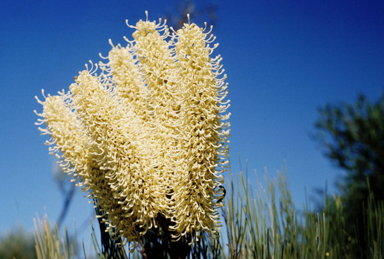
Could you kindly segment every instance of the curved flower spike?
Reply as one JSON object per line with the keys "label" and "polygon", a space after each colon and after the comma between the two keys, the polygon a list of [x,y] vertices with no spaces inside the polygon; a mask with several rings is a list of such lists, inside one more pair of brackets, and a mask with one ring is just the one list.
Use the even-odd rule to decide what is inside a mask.
{"label": "curved flower spike", "polygon": [[[150,229],[159,227],[175,239],[188,235],[198,238],[201,233],[217,234],[217,229],[220,225],[218,209],[222,204],[222,174],[228,162],[229,113],[225,112],[230,102],[225,100],[227,92],[226,75],[220,77],[223,72],[220,56],[214,58],[210,56],[217,45],[210,46],[214,39],[212,35],[196,25],[188,23],[181,29],[171,35],[166,25],[150,21],[140,21],[134,26],[133,41],[128,41],[128,46],[113,45],[106,62],[80,72],[68,93],[61,92],[56,96],[49,96],[43,101],[38,101],[44,106],[38,124],[46,123],[46,129],[39,128],[43,134],[48,134],[53,138],[46,143],[53,145],[50,149],[51,153],[55,153],[66,172],[80,179],[80,184],[101,209],[111,230],[117,229],[117,234],[127,241],[136,241]],[[164,219],[168,219],[169,225],[164,225]],[[97,75],[98,68],[102,71]]]}

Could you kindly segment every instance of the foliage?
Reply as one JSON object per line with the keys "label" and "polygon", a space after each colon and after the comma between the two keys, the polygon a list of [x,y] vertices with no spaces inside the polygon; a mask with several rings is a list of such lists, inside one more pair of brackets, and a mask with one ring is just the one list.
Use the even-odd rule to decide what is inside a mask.
{"label": "foliage", "polygon": [[0,238],[0,258],[9,259],[13,258],[22,259],[36,259],[37,257],[35,251],[35,244],[33,236],[31,233],[29,233],[20,227],[16,227],[13,231],[5,235]]}
{"label": "foliage", "polygon": [[56,224],[52,231],[47,216],[42,219],[38,218],[34,220],[36,230],[35,235],[36,253],[38,259],[62,259],[79,258],[77,244],[76,239],[72,240],[69,238],[67,229],[65,229],[65,239],[60,237],[58,228]]}
{"label": "foliage", "polygon": [[[316,127],[318,131],[316,135],[317,139],[325,148],[327,157],[337,164],[341,168],[348,172],[338,184],[344,201],[347,230],[349,234],[354,235],[356,229],[347,226],[353,226],[357,218],[360,232],[364,231],[363,220],[363,203],[367,201],[369,197],[369,193],[366,178],[368,177],[370,184],[370,188],[377,200],[384,200],[384,165],[384,94],[375,103],[371,103],[365,96],[360,95],[355,103],[349,104],[344,103],[337,105],[328,105],[324,108],[319,109],[320,117],[316,123]],[[364,239],[360,239],[361,242],[364,247]]]}
{"label": "foliage", "polygon": [[[225,225],[219,239],[212,239],[206,234],[197,242],[193,243],[186,258],[259,258],[263,259],[280,258],[383,258],[384,252],[384,205],[383,201],[378,202],[372,193],[363,207],[364,221],[364,232],[359,233],[367,245],[363,248],[357,239],[349,235],[346,231],[346,222],[342,196],[324,196],[323,206],[320,212],[309,209],[309,204],[304,204],[302,210],[298,211],[292,200],[286,179],[288,174],[286,168],[279,173],[276,179],[269,180],[265,172],[266,189],[262,187],[256,176],[256,189],[252,188],[247,172],[240,171],[235,177],[231,172],[231,179],[227,188],[226,205],[222,210]],[[36,230],[35,237],[37,257],[33,257],[32,246],[27,244],[28,235],[19,231],[1,239],[0,246],[0,258],[79,258],[76,240],[70,240],[67,230],[64,238],[60,238],[57,226],[52,230],[47,217],[35,220]],[[156,235],[148,234],[141,251],[147,251],[146,255],[137,251],[130,253],[118,246],[110,232],[106,234],[105,229],[101,229],[101,247],[97,239],[92,225],[92,235],[94,248],[97,258],[103,259],[110,258],[175,258],[167,252],[170,248],[170,243],[161,239]],[[4,254],[5,251],[14,251],[20,254]],[[109,248],[105,249],[105,243],[109,241]],[[360,249],[360,254],[356,254],[356,248]],[[115,249],[114,256],[109,252]],[[85,258],[91,258],[84,254]]]}
{"label": "foliage", "polygon": [[[263,189],[257,179],[257,187],[254,191],[250,184],[246,173],[245,178],[242,170],[237,176],[236,187],[231,173],[230,187],[224,214],[227,231],[229,252],[227,258],[344,258],[381,258],[384,254],[384,242],[383,238],[384,230],[383,220],[384,212],[383,202],[376,203],[372,194],[368,204],[368,209],[364,209],[365,229],[360,234],[366,241],[366,248],[360,250],[360,255],[356,254],[356,248],[361,248],[360,240],[352,238],[345,230],[346,226],[345,215],[341,196],[334,195],[332,199],[325,195],[324,205],[320,213],[310,209],[308,204],[303,205],[303,210],[299,213],[292,201],[286,180],[287,170],[278,173],[277,183],[273,180],[269,181],[266,174],[266,189]],[[278,191],[276,196],[276,184]]]}

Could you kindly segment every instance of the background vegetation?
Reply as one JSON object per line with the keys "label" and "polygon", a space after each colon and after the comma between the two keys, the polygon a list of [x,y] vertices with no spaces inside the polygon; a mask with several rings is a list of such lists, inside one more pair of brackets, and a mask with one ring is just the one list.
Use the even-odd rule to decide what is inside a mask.
{"label": "background vegetation", "polygon": [[[382,258],[384,254],[384,203],[375,201],[374,196],[371,191],[363,212],[364,232],[360,232],[355,224],[356,237],[349,235],[346,226],[346,220],[342,197],[334,195],[332,197],[324,196],[323,205],[320,211],[307,209],[311,206],[304,203],[302,210],[298,210],[293,202],[286,182],[287,172],[286,168],[278,174],[277,179],[269,180],[265,171],[265,190],[257,179],[256,188],[253,188],[248,179],[248,172],[241,171],[231,176],[227,190],[226,205],[222,210],[225,226],[218,241],[205,236],[190,247],[184,241],[173,247],[171,243],[161,238],[154,233],[147,234],[138,250],[131,254],[127,253],[129,245],[121,249],[108,234],[101,230],[101,245],[97,240],[97,234],[93,231],[94,248],[97,258],[261,258],[265,259],[274,258]],[[36,247],[38,258],[80,258],[76,242],[70,242],[67,234],[64,239],[59,237],[57,227],[51,232],[48,219],[37,220],[36,231]],[[184,251],[182,256],[175,250]],[[89,258],[84,252],[84,258]],[[360,243],[364,240],[364,246]]]}
{"label": "background vegetation", "polygon": [[[337,184],[343,199],[346,224],[346,231],[353,237],[359,239],[360,244],[364,249],[367,245],[363,236],[357,236],[354,226],[356,223],[360,233],[364,232],[364,205],[366,209],[368,199],[370,199],[369,190],[374,194],[374,201],[376,202],[384,200],[384,95],[373,103],[363,95],[359,95],[357,101],[351,104],[343,103],[336,105],[329,104],[319,110],[320,116],[316,124],[317,132],[315,136],[318,141],[322,144],[325,150],[325,155],[336,165],[345,170],[346,174],[341,177]],[[370,181],[368,186],[367,177]]]}

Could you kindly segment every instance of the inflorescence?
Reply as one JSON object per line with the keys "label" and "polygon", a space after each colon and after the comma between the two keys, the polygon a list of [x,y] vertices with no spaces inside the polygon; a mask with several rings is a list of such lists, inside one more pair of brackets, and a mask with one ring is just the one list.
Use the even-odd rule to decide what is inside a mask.
{"label": "inflorescence", "polygon": [[169,219],[171,223],[167,230],[175,240],[188,234],[198,238],[198,233],[216,234],[220,223],[218,208],[222,206],[222,195],[223,173],[228,162],[229,113],[226,112],[230,102],[224,100],[227,94],[226,75],[222,75],[221,57],[210,58],[218,44],[210,45],[216,37],[194,24],[186,23],[179,31],[169,30],[165,22],[148,21],[148,14],[146,21],[140,20],[135,26],[127,25],[135,30],[132,42],[126,38],[127,46],[113,45],[105,63],[93,64],[91,68],[81,71],[67,92],[63,90],[54,96],[44,96],[45,100],[41,101],[36,97],[43,109],[37,124],[45,123],[46,128],[39,128],[42,133],[50,135],[51,139],[47,141],[50,153],[56,155],[64,171],[73,175],[74,181],[79,180],[79,185],[92,201],[96,200],[104,215],[110,230],[118,230],[116,234],[128,241],[135,241],[152,228],[165,228],[159,221],[160,217]]}

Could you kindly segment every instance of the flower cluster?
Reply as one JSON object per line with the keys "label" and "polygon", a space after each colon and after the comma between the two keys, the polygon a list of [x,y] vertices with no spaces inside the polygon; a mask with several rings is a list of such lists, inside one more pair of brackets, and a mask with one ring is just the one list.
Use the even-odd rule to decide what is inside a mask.
{"label": "flower cluster", "polygon": [[209,57],[218,44],[210,46],[215,38],[208,32],[194,24],[186,23],[182,29],[170,32],[165,23],[150,22],[147,17],[146,21],[141,20],[134,26],[126,24],[135,30],[132,41],[125,38],[127,46],[113,45],[105,63],[100,63],[80,72],[67,92],[63,90],[56,96],[46,95],[44,101],[37,100],[44,107],[37,124],[45,123],[46,129],[39,128],[42,133],[52,136],[47,143],[51,153],[56,155],[63,169],[77,180],[90,199],[95,200],[103,212],[110,229],[118,229],[117,234],[129,241],[135,241],[152,228],[164,228],[159,218],[166,218],[171,222],[164,231],[169,231],[175,239],[188,234],[195,236],[204,231],[215,235],[220,224],[218,210],[222,205],[220,198],[223,194],[220,187],[223,182],[222,174],[228,161],[229,113],[225,112],[229,105],[229,100],[224,102],[227,92],[226,75],[222,75],[221,56]]}

